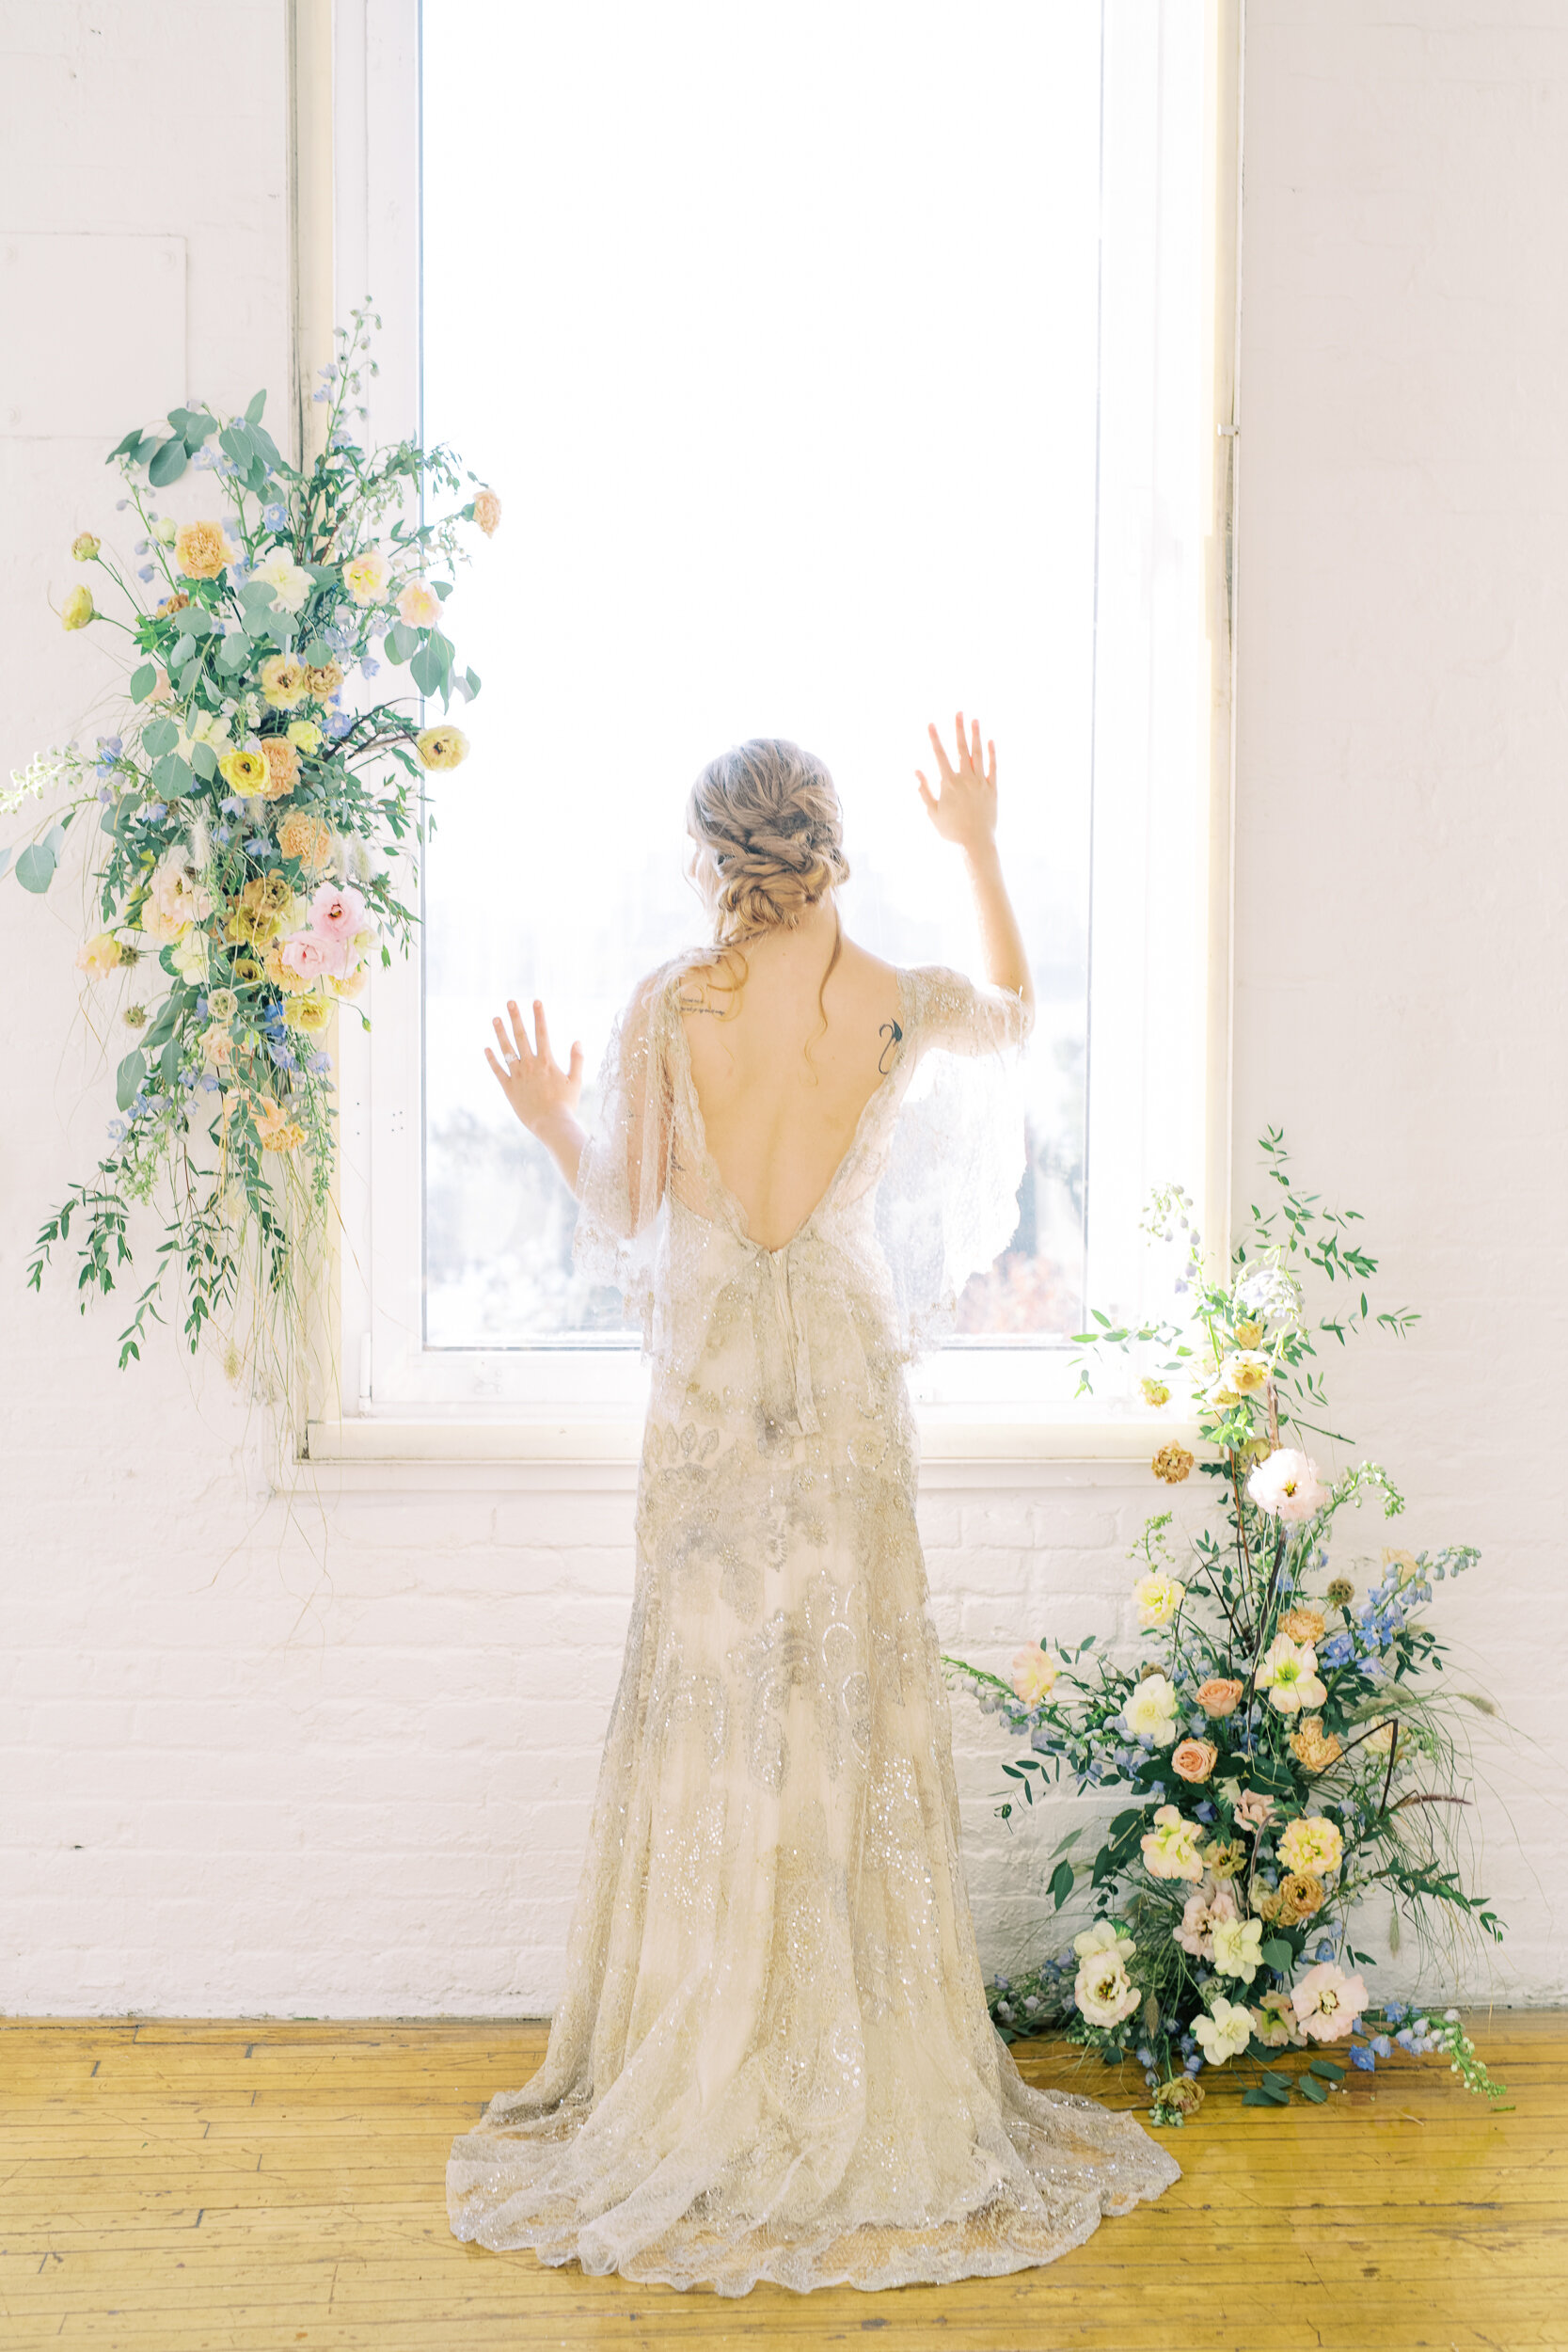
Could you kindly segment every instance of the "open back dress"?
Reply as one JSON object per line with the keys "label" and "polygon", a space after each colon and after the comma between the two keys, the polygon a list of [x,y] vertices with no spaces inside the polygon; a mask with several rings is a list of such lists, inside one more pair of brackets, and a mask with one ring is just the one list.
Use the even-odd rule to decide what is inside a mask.
{"label": "open back dress", "polygon": [[758,2280],[872,2289],[1011,2271],[1048,2262],[1178,2177],[1178,2167],[1132,2117],[1024,2084],[989,2016],[964,1883],[947,1707],[915,1518],[916,1445],[903,1367],[950,1324],[958,1289],[1002,1250],[1015,1227],[1023,1137],[1012,1074],[1024,1023],[1020,1000],[940,968],[904,970],[881,1079],[824,1195],[784,1248],[759,1247],[708,1152],[678,1004],[686,956],[641,985],[612,1038],[578,1185],[578,1263],[641,1318],[653,1374],[637,1504],[636,1593],[568,1947],[565,1988],[540,2072],[454,2142],[447,2177],[451,2224],[459,2238],[635,2280],[742,2295]]}

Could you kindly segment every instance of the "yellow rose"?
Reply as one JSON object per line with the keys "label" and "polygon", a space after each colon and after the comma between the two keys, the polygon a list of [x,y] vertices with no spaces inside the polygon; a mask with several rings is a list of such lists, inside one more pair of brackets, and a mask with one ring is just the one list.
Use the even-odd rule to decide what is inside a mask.
{"label": "yellow rose", "polygon": [[218,761],[220,772],[234,792],[243,797],[254,797],[261,793],[268,778],[268,764],[259,749],[241,747],[230,752]]}
{"label": "yellow rose", "polygon": [[77,535],[71,544],[71,552],[73,559],[81,564],[96,560],[100,552],[101,541],[88,532]]}
{"label": "yellow rose", "polygon": [[307,690],[307,677],[304,666],[292,656],[279,653],[271,657],[262,663],[260,674],[261,691],[267,703],[277,708],[291,708],[304,699]]}
{"label": "yellow rose", "polygon": [[439,724],[423,729],[416,739],[416,748],[422,765],[429,771],[453,770],[467,758],[469,747],[467,737],[457,728],[449,724]]}
{"label": "yellow rose", "polygon": [[309,756],[318,752],[322,740],[321,730],[315,723],[308,721],[297,721],[290,723],[286,731],[287,740]]}
{"label": "yellow rose", "polygon": [[95,608],[90,589],[82,583],[68,592],[62,606],[60,616],[63,628],[69,631],[80,630],[89,625],[95,616]]}
{"label": "yellow rose", "polygon": [[177,567],[183,576],[202,580],[217,578],[234,558],[235,552],[219,524],[209,519],[181,524],[175,535],[175,557]]}

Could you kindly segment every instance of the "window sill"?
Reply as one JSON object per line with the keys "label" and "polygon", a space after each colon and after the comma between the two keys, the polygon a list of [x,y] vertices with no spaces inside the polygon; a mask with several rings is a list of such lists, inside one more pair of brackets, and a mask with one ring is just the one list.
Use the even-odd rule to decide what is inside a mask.
{"label": "window sill", "polygon": [[[460,1489],[481,1473],[508,1485],[580,1483],[628,1488],[635,1484],[641,1441],[641,1421],[628,1418],[496,1418],[428,1416],[403,1420],[370,1416],[309,1423],[301,1470],[341,1474],[340,1483],[352,1487],[423,1474],[423,1482]],[[1118,1483],[1172,1440],[1196,1449],[1196,1427],[1155,1415],[1089,1421],[1063,1416],[992,1420],[930,1407],[918,1412],[923,1485],[936,1486],[1050,1482],[1070,1472],[1070,1484]]]}

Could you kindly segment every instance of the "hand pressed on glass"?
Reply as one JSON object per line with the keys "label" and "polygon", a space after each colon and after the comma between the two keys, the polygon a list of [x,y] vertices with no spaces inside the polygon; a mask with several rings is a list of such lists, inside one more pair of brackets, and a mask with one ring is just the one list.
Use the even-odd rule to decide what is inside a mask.
{"label": "hand pressed on glass", "polygon": [[950,762],[934,723],[927,727],[937,764],[940,791],[934,794],[923,771],[916,771],[922,800],[941,837],[972,852],[990,843],[995,834],[997,812],[996,756],[994,741],[988,739],[984,764],[980,753],[981,738],[978,721],[972,723],[972,741],[967,739],[962,711],[956,714],[957,766]]}
{"label": "hand pressed on glass", "polygon": [[549,1151],[574,1191],[584,1136],[576,1116],[582,1090],[583,1050],[579,1041],[571,1045],[568,1066],[563,1070],[552,1057],[542,1000],[533,1000],[534,1042],[531,1045],[528,1029],[515,1000],[508,1000],[510,1029],[499,1015],[492,1019],[501,1057],[486,1046],[485,1057],[516,1117]]}

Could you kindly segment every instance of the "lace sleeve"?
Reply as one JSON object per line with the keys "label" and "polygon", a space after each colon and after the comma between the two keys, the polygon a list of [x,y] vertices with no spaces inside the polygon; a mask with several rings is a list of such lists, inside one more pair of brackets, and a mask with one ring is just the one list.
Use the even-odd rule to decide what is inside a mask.
{"label": "lace sleeve", "polygon": [[945,967],[926,967],[908,974],[909,1044],[915,1060],[878,1199],[878,1232],[893,1279],[906,1349],[911,1357],[941,1342],[954,1327],[959,1295],[970,1277],[992,1264],[1017,1231],[1026,1154],[1020,1064],[1030,1019],[1020,996],[982,986]]}
{"label": "lace sleeve", "polygon": [[611,1033],[601,1068],[578,1180],[578,1216],[573,1246],[575,1266],[593,1283],[620,1290],[628,1319],[641,1324],[646,1340],[652,1328],[662,1207],[668,1184],[672,1125],[666,972],[657,972],[641,983]]}

